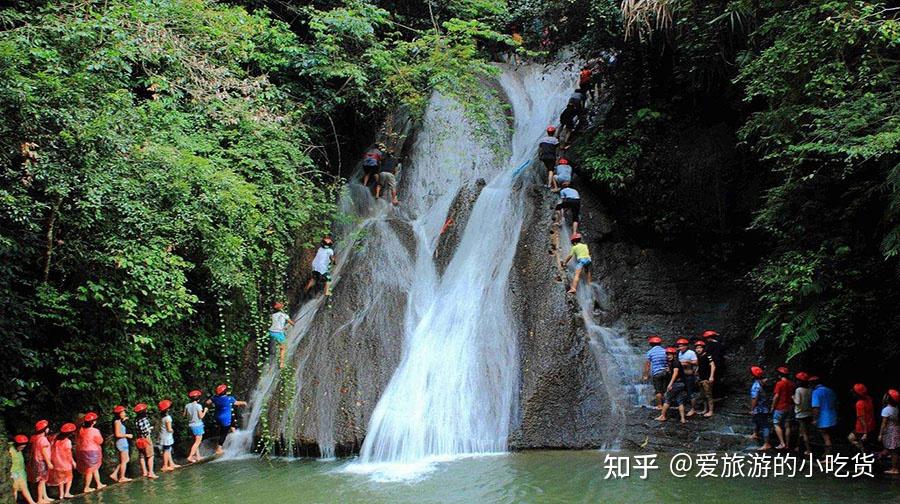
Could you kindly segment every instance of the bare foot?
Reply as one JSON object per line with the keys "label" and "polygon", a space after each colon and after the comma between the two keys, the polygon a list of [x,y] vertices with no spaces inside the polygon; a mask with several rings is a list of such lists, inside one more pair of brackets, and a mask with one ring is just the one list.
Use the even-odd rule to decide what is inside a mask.
{"label": "bare foot", "polygon": [[762,446],[758,448],[757,447],[757,451],[766,451],[772,449],[771,445],[767,443]]}
{"label": "bare foot", "polygon": [[174,470],[180,468],[181,466],[182,465],[175,464],[171,466],[170,470]]}
{"label": "bare foot", "polygon": [[889,469],[884,472],[884,474],[895,475],[900,474],[900,470],[893,469]]}
{"label": "bare foot", "polygon": [[687,423],[685,419],[681,419],[680,422],[681,424],[685,424]]}
{"label": "bare foot", "polygon": [[104,488],[108,485],[102,484],[101,485],[98,481],[96,489],[99,490]]}
{"label": "bare foot", "polygon": [[110,474],[109,479],[114,480],[112,481],[118,482],[119,480],[119,479],[114,472],[113,474]]}
{"label": "bare foot", "polygon": [[83,493],[91,493],[95,491],[96,491],[96,489],[90,488],[85,488],[83,491]]}
{"label": "bare foot", "polygon": [[661,416],[657,417],[655,417],[655,420],[657,420],[661,422],[665,422],[666,420],[666,418]]}
{"label": "bare foot", "polygon": [[686,417],[691,417],[695,415],[697,411],[691,410],[686,414]]}
{"label": "bare foot", "polygon": [[787,449],[787,446],[783,445],[784,444],[780,444],[774,448],[777,450],[783,450]]}
{"label": "bare foot", "polygon": [[125,477],[118,480],[121,483],[129,482],[134,481],[130,478]]}
{"label": "bare foot", "polygon": [[575,294],[576,292],[577,291],[573,289],[569,289],[567,292],[567,294]]}
{"label": "bare foot", "polygon": [[158,479],[158,476],[155,474],[151,473],[145,476],[148,478],[153,479]]}
{"label": "bare foot", "polygon": [[712,412],[707,412],[703,414],[703,416],[709,418],[713,416],[715,414]]}

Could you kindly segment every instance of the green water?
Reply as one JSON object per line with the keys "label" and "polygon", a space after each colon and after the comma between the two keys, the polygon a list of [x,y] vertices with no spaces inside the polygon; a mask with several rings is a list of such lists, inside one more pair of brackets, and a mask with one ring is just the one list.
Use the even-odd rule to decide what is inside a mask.
{"label": "green water", "polygon": [[640,480],[635,476],[622,480],[604,480],[603,455],[595,451],[561,452],[532,452],[459,460],[437,465],[433,472],[414,481],[402,482],[376,482],[366,475],[347,473],[344,468],[353,461],[322,462],[309,460],[287,462],[247,460],[209,463],[163,475],[156,482],[140,481],[110,489],[75,502],[114,504],[125,503],[193,503],[197,504],[314,503],[561,503],[565,502],[642,503],[675,503],[686,502],[710,504],[767,503],[788,504],[800,502],[823,503],[845,503],[900,502],[900,482],[884,478],[844,480],[826,477],[790,479],[676,479],[663,469],[651,473],[647,480]]}

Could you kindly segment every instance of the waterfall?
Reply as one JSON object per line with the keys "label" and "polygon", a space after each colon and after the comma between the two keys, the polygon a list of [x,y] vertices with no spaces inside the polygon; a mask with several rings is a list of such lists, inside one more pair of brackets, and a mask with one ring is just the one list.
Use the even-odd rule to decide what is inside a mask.
{"label": "waterfall", "polygon": [[[544,71],[536,65],[516,68],[503,67],[499,81],[511,105],[515,123],[508,160],[487,165],[476,163],[473,168],[490,181],[478,196],[458,246],[442,276],[437,273],[433,259],[434,231],[445,215],[425,211],[414,223],[418,236],[415,276],[406,312],[406,334],[401,361],[374,410],[361,451],[361,465],[405,464],[441,459],[451,456],[505,451],[511,422],[516,412],[518,393],[518,324],[507,303],[508,280],[522,224],[524,202],[517,167],[529,164],[536,154],[536,142],[548,124],[555,123],[574,84],[559,67]],[[430,130],[427,121],[419,135],[423,142],[446,132]],[[464,168],[472,156],[465,155],[456,161]],[[420,153],[432,159],[444,153],[432,151]],[[428,163],[427,159],[411,161],[417,168]],[[420,201],[430,196],[419,192]]]}

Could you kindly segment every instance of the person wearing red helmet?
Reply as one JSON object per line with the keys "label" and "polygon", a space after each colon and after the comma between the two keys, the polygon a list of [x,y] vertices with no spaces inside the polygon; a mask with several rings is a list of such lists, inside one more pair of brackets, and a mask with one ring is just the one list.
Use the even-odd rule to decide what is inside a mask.
{"label": "person wearing red helmet", "polygon": [[546,135],[538,140],[539,158],[545,166],[548,173],[548,178],[547,187],[552,187],[553,176],[557,158],[557,151],[559,144],[559,140],[556,136],[556,127],[551,125],[546,128]]}
{"label": "person wearing red helmet", "polygon": [[565,220],[565,214],[567,210],[571,212],[572,220],[572,232],[577,233],[580,220],[580,196],[579,192],[570,186],[570,182],[561,182],[562,188],[558,191],[561,199],[557,204],[555,208],[555,226],[561,226]]}
{"label": "person wearing red helmet", "polygon": [[655,409],[662,409],[663,399],[667,384],[667,374],[668,368],[665,349],[661,345],[663,340],[658,336],[649,336],[648,341],[650,348],[646,354],[646,359],[643,374],[643,381],[652,380],[656,402]]}
{"label": "person wearing red helmet", "polygon": [[819,431],[822,436],[825,447],[825,455],[830,455],[832,452],[832,440],[831,436],[838,422],[837,403],[837,397],[834,391],[823,384],[818,376],[810,376],[809,381],[813,386],[811,397],[811,404],[816,425]]}
{"label": "person wearing red helmet", "polygon": [[681,424],[686,423],[685,410],[685,404],[688,400],[685,392],[684,373],[681,363],[677,357],[677,350],[671,346],[665,349],[668,366],[668,371],[669,381],[666,388],[665,400],[660,415],[655,419],[661,422],[666,422],[669,408],[674,405],[678,408]]}
{"label": "person wearing red helmet", "polygon": [[800,371],[795,376],[797,384],[793,395],[794,411],[794,415],[799,428],[799,437],[804,444],[805,450],[804,454],[807,455],[811,453],[809,438],[809,434],[811,430],[813,415],[811,403],[811,390],[808,383],[810,377],[806,372]]}
{"label": "person wearing red helmet", "polygon": [[173,421],[170,412],[172,405],[172,400],[164,399],[157,404],[161,415],[160,426],[159,445],[163,460],[160,470],[164,472],[168,472],[181,467],[174,463],[172,455],[174,444],[174,434]]}
{"label": "person wearing red helmet", "polygon": [[234,396],[228,394],[228,386],[225,384],[221,384],[216,387],[215,392],[217,394],[207,401],[207,404],[215,405],[215,416],[218,427],[218,436],[216,452],[219,456],[224,453],[223,447],[228,435],[236,430],[233,412],[233,407],[247,407],[247,402],[237,400]]}
{"label": "person wearing red helmet", "polygon": [[277,347],[279,351],[279,367],[283,369],[286,349],[285,343],[286,339],[285,332],[288,325],[293,326],[295,322],[283,311],[284,305],[281,301],[274,303],[273,307],[275,311],[271,316],[271,324],[268,331],[270,338]]}
{"label": "person wearing red helmet", "polygon": [[203,436],[205,432],[203,420],[209,409],[200,404],[200,399],[203,393],[199,390],[193,390],[188,393],[189,401],[185,406],[183,416],[188,417],[190,421],[188,425],[194,438],[194,441],[189,452],[187,459],[189,463],[194,463],[202,460],[199,449]]}
{"label": "person wearing red helmet", "polygon": [[750,413],[752,417],[754,426],[754,438],[764,443],[757,449],[763,451],[771,449],[769,416],[770,412],[770,402],[765,388],[767,381],[764,371],[761,367],[755,366],[751,366],[750,371],[753,381],[750,392],[751,401],[750,408]]}
{"label": "person wearing red helmet", "polygon": [[703,400],[704,408],[700,413],[706,418],[714,416],[714,403],[712,391],[715,380],[716,372],[716,366],[710,354],[705,350],[706,342],[702,340],[698,340],[694,343],[697,362],[698,400]]}
{"label": "person wearing red helmet", "polygon": [[119,462],[114,470],[109,477],[112,480],[118,482],[128,482],[132,480],[126,476],[127,469],[127,465],[130,459],[130,448],[129,439],[133,438],[132,434],[128,433],[125,424],[127,417],[126,408],[120,404],[113,408],[113,424],[114,430],[115,446],[119,456]]}
{"label": "person wearing red helmet", "polygon": [[132,409],[136,415],[135,422],[136,431],[135,444],[140,456],[139,458],[143,477],[154,479],[158,477],[154,471],[154,451],[152,441],[152,434],[153,426],[149,417],[148,406],[144,403],[139,403]]}
{"label": "person wearing red helmet", "polygon": [[377,184],[378,180],[378,176],[384,156],[384,151],[387,149],[383,143],[379,143],[365,152],[362,164],[364,175],[361,182],[363,186],[368,187],[370,178]]}
{"label": "person wearing red helmet", "polygon": [[52,442],[51,449],[51,457],[54,467],[50,472],[48,481],[48,485],[58,487],[59,497],[61,499],[75,497],[71,493],[71,488],[73,480],[73,470],[75,467],[75,461],[73,455],[73,447],[71,439],[76,431],[76,427],[74,423],[66,423],[61,426],[59,433]]}
{"label": "person wearing red helmet", "polygon": [[781,366],[776,369],[780,379],[775,384],[772,403],[773,403],[773,422],[775,433],[780,445],[776,446],[777,450],[790,449],[792,414],[794,410],[793,394],[794,396],[795,384],[789,378],[790,372],[786,366]]}
{"label": "person wearing red helmet", "polygon": [[691,417],[696,414],[697,378],[696,370],[698,363],[698,358],[695,352],[689,348],[689,340],[686,338],[679,338],[676,342],[678,353],[677,357],[681,364],[684,376],[685,390],[686,395],[691,407],[686,416]]}
{"label": "person wearing red helmet", "polygon": [[49,431],[49,422],[46,420],[39,420],[35,425],[35,434],[32,435],[30,441],[30,448],[31,452],[27,468],[28,478],[30,481],[37,484],[37,489],[36,496],[38,503],[50,502],[47,492],[46,485],[49,478],[49,473],[54,467],[51,457],[51,444],[47,435]]}
{"label": "person wearing red helmet", "polygon": [[586,271],[586,279],[589,286],[592,282],[591,266],[592,262],[588,246],[582,242],[582,235],[576,231],[572,235],[570,239],[572,245],[571,250],[565,260],[560,263],[564,269],[570,261],[574,258],[576,263],[575,273],[568,292],[570,294],[575,294],[578,286],[582,271]]}
{"label": "person wearing red helmet", "polygon": [[567,183],[571,184],[572,180],[572,167],[567,158],[561,157],[554,169],[554,174],[551,181],[552,188],[554,191],[558,190],[563,183]]}
{"label": "person wearing red helmet", "polygon": [[891,468],[884,473],[893,475],[900,474],[900,464],[898,464],[898,449],[900,449],[900,411],[898,411],[898,405],[900,405],[900,391],[893,389],[889,389],[885,394],[883,400],[884,407],[881,412],[882,419],[878,439],[883,445],[884,449],[890,453],[891,461]]}
{"label": "person wearing red helmet", "polygon": [[28,504],[36,504],[30,493],[28,486],[26,466],[23,451],[29,443],[29,437],[23,434],[19,434],[13,437],[12,443],[9,448],[9,455],[11,463],[10,475],[14,500],[12,502],[19,502],[19,494],[23,497]]}
{"label": "person wearing red helmet", "polygon": [[852,388],[852,393],[857,399],[855,404],[856,420],[854,429],[848,436],[848,441],[862,453],[865,453],[865,445],[870,439],[872,434],[876,428],[873,400],[869,394],[866,386],[861,383],[855,383]]}
{"label": "person wearing red helmet", "polygon": [[314,286],[324,285],[324,296],[330,296],[331,267],[336,265],[335,252],[333,248],[334,242],[330,236],[325,236],[322,241],[312,262],[312,276],[307,283],[305,288],[305,292],[309,292]]}
{"label": "person wearing red helmet", "polygon": [[[93,412],[89,412],[83,417],[81,429],[77,431],[75,444],[76,450],[76,468],[84,477],[83,491],[87,493],[104,488],[106,485],[102,484],[99,471],[102,464],[102,445],[104,440],[102,435],[95,425],[99,416]],[[94,481],[96,486],[92,488]]]}

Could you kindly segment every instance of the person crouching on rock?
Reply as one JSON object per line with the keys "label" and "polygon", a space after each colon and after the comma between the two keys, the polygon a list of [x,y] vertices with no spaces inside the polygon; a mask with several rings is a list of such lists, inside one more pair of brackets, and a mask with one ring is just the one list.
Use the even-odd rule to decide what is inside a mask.
{"label": "person crouching on rock", "polygon": [[331,266],[336,264],[333,247],[333,239],[329,236],[324,237],[312,263],[312,275],[305,288],[306,293],[316,285],[320,284],[324,284],[324,296],[330,296],[330,284],[331,280],[330,271]]}
{"label": "person crouching on rock", "polygon": [[144,403],[139,403],[132,409],[136,415],[135,425],[136,429],[136,436],[135,445],[139,452],[142,476],[152,479],[158,478],[154,471],[154,451],[151,439],[153,427],[148,415],[148,406]]}
{"label": "person crouching on rock", "polygon": [[239,401],[231,395],[227,394],[228,388],[227,384],[221,384],[216,387],[215,391],[216,395],[206,402],[215,406],[215,416],[217,425],[219,429],[216,452],[218,456],[224,453],[223,447],[227,437],[230,433],[235,431],[233,407],[244,407],[248,404],[243,401]]}
{"label": "person crouching on rock", "polygon": [[754,433],[755,439],[763,441],[763,445],[757,449],[763,451],[771,449],[770,439],[769,410],[769,400],[767,392],[765,388],[767,381],[764,371],[761,367],[753,366],[749,369],[754,380],[750,392],[751,401],[750,410],[754,426]]}
{"label": "person crouching on rock", "polygon": [[687,400],[685,389],[684,376],[684,372],[681,363],[677,357],[677,350],[673,347],[669,347],[665,350],[668,363],[668,370],[670,377],[666,390],[665,400],[660,415],[655,419],[661,422],[666,422],[669,408],[675,405],[678,409],[681,423],[686,424],[685,410],[684,407]]}
{"label": "person crouching on rock", "polygon": [[293,326],[294,322],[289,317],[283,310],[284,306],[283,302],[275,302],[273,307],[276,311],[271,316],[271,324],[269,330],[269,335],[271,339],[278,348],[279,352],[279,367],[283,369],[286,346],[285,344],[286,340],[285,331],[287,325]]}
{"label": "person crouching on rock", "polygon": [[654,335],[648,338],[648,342],[651,347],[647,352],[643,375],[643,381],[651,380],[653,386],[656,402],[654,408],[658,410],[662,409],[664,396],[668,382],[667,378],[668,366],[666,353],[665,349],[661,346],[662,340],[659,336]]}
{"label": "person crouching on rock", "polygon": [[592,262],[587,244],[582,243],[582,235],[576,231],[571,237],[572,248],[570,253],[562,263],[564,269],[569,262],[574,257],[576,261],[576,270],[568,293],[572,294],[576,293],[582,271],[586,271],[587,282],[589,286],[592,282],[591,266]]}

